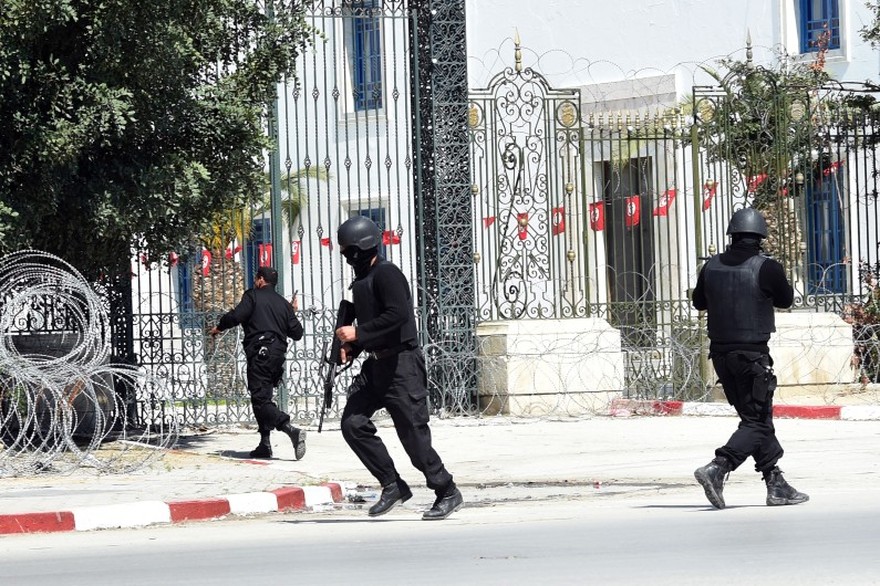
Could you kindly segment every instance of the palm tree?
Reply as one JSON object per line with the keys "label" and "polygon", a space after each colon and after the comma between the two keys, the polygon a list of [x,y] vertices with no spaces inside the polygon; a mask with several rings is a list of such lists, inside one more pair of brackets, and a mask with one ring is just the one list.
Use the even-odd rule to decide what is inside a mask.
{"label": "palm tree", "polygon": [[[199,272],[193,276],[193,300],[195,311],[224,311],[237,301],[237,297],[244,291],[244,272],[240,262],[235,260],[238,247],[243,247],[245,242],[253,236],[252,229],[254,219],[268,213],[271,207],[270,177],[268,171],[264,176],[264,195],[251,205],[236,205],[218,214],[200,237],[202,245],[210,252],[212,263],[210,272],[206,275]],[[307,180],[329,181],[330,176],[326,169],[314,167],[287,173],[281,179],[282,198],[281,202],[282,222],[289,226],[297,221],[302,211],[309,204],[304,184]]]}

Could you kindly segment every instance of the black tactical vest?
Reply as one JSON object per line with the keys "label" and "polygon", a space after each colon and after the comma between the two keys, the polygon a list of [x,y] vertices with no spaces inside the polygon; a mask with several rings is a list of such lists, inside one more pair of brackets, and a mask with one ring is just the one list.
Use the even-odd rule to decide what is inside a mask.
{"label": "black tactical vest", "polygon": [[708,310],[708,335],[713,343],[766,343],[775,329],[775,317],[772,299],[762,292],[759,285],[759,272],[767,257],[759,254],[751,257],[740,265],[724,265],[716,254],[707,263],[703,274]]}

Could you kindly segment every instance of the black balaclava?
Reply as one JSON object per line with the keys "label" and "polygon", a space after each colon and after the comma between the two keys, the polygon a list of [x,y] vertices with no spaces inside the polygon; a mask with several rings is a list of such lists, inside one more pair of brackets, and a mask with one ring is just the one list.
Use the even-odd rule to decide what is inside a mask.
{"label": "black balaclava", "polygon": [[745,233],[739,233],[731,235],[731,245],[739,249],[751,249],[762,250],[762,238],[759,234]]}
{"label": "black balaclava", "polygon": [[348,264],[353,267],[356,277],[361,278],[367,273],[371,265],[373,259],[378,253],[378,247],[362,250],[356,246],[348,246],[342,252]]}

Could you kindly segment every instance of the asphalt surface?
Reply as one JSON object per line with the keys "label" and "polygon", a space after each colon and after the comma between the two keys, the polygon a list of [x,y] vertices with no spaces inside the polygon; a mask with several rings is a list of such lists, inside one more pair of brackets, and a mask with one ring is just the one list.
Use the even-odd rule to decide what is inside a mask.
{"label": "asphalt surface", "polygon": [[[498,417],[431,419],[434,446],[472,506],[477,506],[491,488],[492,498],[540,498],[547,494],[560,494],[559,490],[621,492],[667,486],[693,486],[699,495],[703,492],[693,479],[693,470],[709,461],[737,425],[737,418],[723,414],[712,416],[668,416],[646,415],[527,419]],[[254,461],[247,456],[259,439],[256,430],[242,428],[185,433],[176,446],[140,469],[124,474],[100,474],[84,467],[62,475],[50,470],[29,476],[0,478],[0,533],[64,529],[39,526],[29,529],[21,524],[34,514],[73,511],[81,516],[102,511],[111,517],[156,503],[203,502],[225,498],[233,503],[231,514],[270,512],[286,508],[260,505],[234,505],[237,495],[263,496],[279,489],[303,488],[307,497],[294,510],[344,503],[360,503],[374,499],[379,488],[348,447],[332,421],[321,434],[310,429],[306,457],[297,462],[287,435],[273,432],[274,459]],[[856,421],[811,417],[809,410],[804,418],[777,419],[777,433],[787,452],[780,465],[795,486],[808,493],[810,482],[824,483],[829,475],[855,474],[852,483],[877,482],[880,469],[880,427],[875,419]],[[411,466],[396,437],[389,420],[376,422],[402,477],[407,480],[415,492],[414,502],[429,506],[433,498],[420,473]],[[759,478],[749,462],[732,474],[728,483],[753,482],[760,500]],[[136,515],[119,526],[147,525],[162,521],[148,515],[141,523]],[[80,523],[77,519],[76,530],[114,526],[92,520]],[[879,410],[866,404],[871,414]],[[203,519],[222,516],[202,514]]]}

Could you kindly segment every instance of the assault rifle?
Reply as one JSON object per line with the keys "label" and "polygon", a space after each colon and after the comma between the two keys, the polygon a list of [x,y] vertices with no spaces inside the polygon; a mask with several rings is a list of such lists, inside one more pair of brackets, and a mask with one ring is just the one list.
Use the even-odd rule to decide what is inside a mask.
{"label": "assault rifle", "polygon": [[335,334],[336,330],[344,326],[350,325],[354,322],[355,314],[355,305],[347,300],[342,300],[337,311],[336,320],[332,335],[329,354],[327,352],[328,343],[326,338],[322,352],[324,361],[328,364],[327,371],[323,378],[324,392],[323,403],[320,414],[318,432],[321,432],[325,413],[332,405],[333,393],[336,377],[347,367],[343,365],[341,354],[342,343]]}

